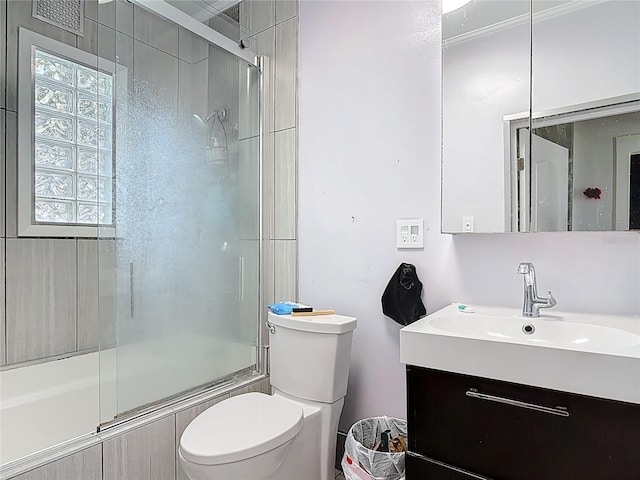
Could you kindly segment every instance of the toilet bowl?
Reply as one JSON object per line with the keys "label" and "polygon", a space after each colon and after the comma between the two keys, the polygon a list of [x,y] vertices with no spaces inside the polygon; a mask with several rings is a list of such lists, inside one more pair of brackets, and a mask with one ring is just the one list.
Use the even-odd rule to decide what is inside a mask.
{"label": "toilet bowl", "polygon": [[338,315],[297,317],[269,315],[272,395],[249,393],[232,397],[212,406],[193,420],[187,427],[181,437],[179,449],[179,460],[188,478],[194,480],[328,480],[333,478],[337,427],[346,392],[352,335],[357,319]]}
{"label": "toilet bowl", "polygon": [[299,434],[303,426],[303,411],[302,407],[277,397],[259,393],[248,393],[234,398],[234,402],[224,401],[209,408],[187,426],[181,438],[179,453],[181,462],[188,477],[193,480],[214,478],[243,480],[256,477],[256,480],[269,479],[277,471],[289,450],[289,445]]}

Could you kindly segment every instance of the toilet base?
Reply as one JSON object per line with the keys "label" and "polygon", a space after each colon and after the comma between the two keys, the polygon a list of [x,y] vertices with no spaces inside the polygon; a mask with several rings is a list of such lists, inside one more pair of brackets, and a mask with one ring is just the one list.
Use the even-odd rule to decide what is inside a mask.
{"label": "toilet base", "polygon": [[304,423],[303,429],[295,439],[288,454],[272,478],[274,480],[334,480],[335,451],[338,423],[344,403],[344,397],[332,404],[308,401],[288,395],[273,388],[273,394],[294,402],[303,407]]}
{"label": "toilet base", "polygon": [[195,464],[184,459],[179,448],[178,451],[179,461],[182,468],[188,479],[193,480],[268,480],[276,478],[275,474],[278,470],[289,451],[294,439],[264,454],[237,462],[214,465],[216,466]]}

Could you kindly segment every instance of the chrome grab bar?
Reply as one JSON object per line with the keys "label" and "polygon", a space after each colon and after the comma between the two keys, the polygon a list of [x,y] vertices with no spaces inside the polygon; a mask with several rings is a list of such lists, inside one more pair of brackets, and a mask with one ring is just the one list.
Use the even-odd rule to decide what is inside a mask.
{"label": "chrome grab bar", "polygon": [[466,392],[466,396],[483,400],[491,401],[504,404],[518,407],[538,411],[544,413],[565,417],[569,417],[569,413],[566,407],[548,407],[511,399],[478,392],[477,389],[471,388]]}

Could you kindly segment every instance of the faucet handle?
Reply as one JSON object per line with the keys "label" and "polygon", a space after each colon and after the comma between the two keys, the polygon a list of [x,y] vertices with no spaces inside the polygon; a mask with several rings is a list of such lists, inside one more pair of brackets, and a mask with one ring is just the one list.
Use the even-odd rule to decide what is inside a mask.
{"label": "faucet handle", "polygon": [[548,291],[547,301],[547,305],[548,307],[552,307],[556,305],[557,303],[556,299],[554,297],[551,292],[552,291]]}
{"label": "faucet handle", "polygon": [[528,262],[523,262],[518,265],[518,269],[517,273],[520,274],[525,274],[530,273],[531,270],[533,266],[533,264]]}

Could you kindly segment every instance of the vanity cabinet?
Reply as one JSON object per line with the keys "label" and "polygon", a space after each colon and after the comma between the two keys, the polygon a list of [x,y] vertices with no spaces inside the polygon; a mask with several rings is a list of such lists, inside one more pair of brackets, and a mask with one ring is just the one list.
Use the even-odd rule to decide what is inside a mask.
{"label": "vanity cabinet", "polygon": [[640,405],[605,399],[407,365],[408,452],[406,460],[406,480],[453,480],[474,479],[509,480],[638,480],[640,476]]}

